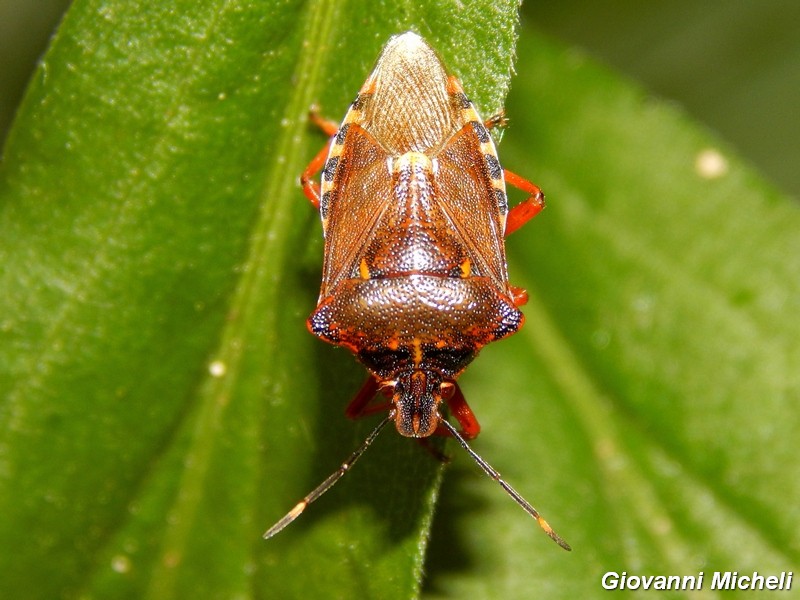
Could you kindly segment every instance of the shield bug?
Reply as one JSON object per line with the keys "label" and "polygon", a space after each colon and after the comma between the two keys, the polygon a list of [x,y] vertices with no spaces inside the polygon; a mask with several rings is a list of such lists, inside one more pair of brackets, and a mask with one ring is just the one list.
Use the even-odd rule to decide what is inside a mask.
{"label": "shield bug", "polygon": [[[312,117],[332,137],[300,176],[304,192],[321,214],[325,242],[322,284],[317,307],[307,321],[310,332],[330,343],[350,349],[371,374],[345,412],[351,418],[388,409],[388,414],[344,464],[264,534],[267,539],[283,529],[344,475],[390,421],[402,436],[424,439],[434,434],[449,435],[563,548],[570,549],[536,510],[467,444],[481,429],[455,380],[483,346],[517,332],[524,322],[519,307],[527,301],[526,291],[509,285],[503,239],[544,208],[544,199],[539,187],[501,168],[488,128],[502,122],[502,116],[483,122],[455,76],[449,75],[438,56],[419,35],[409,32],[391,37],[340,126]],[[505,188],[506,182],[528,193],[527,199],[509,210]],[[460,431],[446,419],[444,406],[460,425]],[[387,398],[383,403],[373,403],[375,396]],[[319,185],[311,179],[321,170]]]}

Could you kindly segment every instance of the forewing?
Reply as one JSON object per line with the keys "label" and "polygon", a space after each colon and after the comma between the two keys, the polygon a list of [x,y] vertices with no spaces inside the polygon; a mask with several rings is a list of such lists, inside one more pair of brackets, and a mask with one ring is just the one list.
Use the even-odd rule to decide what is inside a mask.
{"label": "forewing", "polygon": [[501,290],[507,288],[507,275],[503,235],[506,210],[506,200],[501,170],[493,153],[484,153],[480,140],[473,126],[468,123],[452,138],[438,156],[438,197],[439,207],[449,220],[472,261],[472,274],[491,277]]}
{"label": "forewing", "polygon": [[324,203],[325,261],[323,269],[322,296],[327,295],[328,291],[341,280],[357,276],[360,259],[364,248],[372,237],[376,226],[392,198],[391,177],[387,163],[388,155],[373,137],[357,124],[351,123],[346,131],[339,156],[332,174],[333,181]]}

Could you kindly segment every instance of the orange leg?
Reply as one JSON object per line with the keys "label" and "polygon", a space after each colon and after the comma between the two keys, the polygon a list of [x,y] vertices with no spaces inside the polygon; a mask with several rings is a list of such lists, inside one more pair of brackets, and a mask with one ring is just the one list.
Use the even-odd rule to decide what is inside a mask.
{"label": "orange leg", "polygon": [[328,137],[335,135],[338,131],[339,125],[335,122],[321,117],[318,112],[316,107],[313,107],[309,112],[309,120],[323,131]]}
{"label": "orange leg", "polygon": [[[461,428],[460,434],[467,440],[471,440],[477,437],[480,432],[481,428],[479,423],[473,412],[467,403],[464,396],[457,383],[454,383],[453,394],[444,399],[452,415],[458,422]],[[446,428],[440,425],[434,434],[451,437]]]}
{"label": "orange leg", "polygon": [[504,170],[505,182],[529,194],[527,199],[513,207],[509,212],[507,216],[505,235],[507,236],[517,230],[540,212],[545,206],[544,195],[539,187],[523,178],[508,170]]}
{"label": "orange leg", "polygon": [[465,398],[457,383],[455,385],[454,394],[445,400],[452,414],[456,418],[462,429],[461,433],[465,439],[470,440],[476,438],[480,432],[481,428],[479,423],[473,412],[467,403]]}
{"label": "orange leg", "polygon": [[326,161],[330,146],[333,140],[330,140],[315,156],[308,165],[301,175],[300,180],[304,193],[308,199],[318,211],[320,207],[320,185],[311,178],[322,169]]}
{"label": "orange leg", "polygon": [[[510,185],[516,187],[529,194],[527,199],[514,207],[508,212],[505,235],[507,236],[521,227],[540,212],[545,206],[544,195],[539,187],[510,171],[504,170],[505,181]],[[520,307],[528,302],[528,293],[524,288],[511,286],[512,298],[515,306]]]}
{"label": "orange leg", "polygon": [[370,406],[370,403],[381,390],[379,381],[370,375],[356,395],[348,405],[345,411],[346,416],[351,419],[355,419],[370,415],[379,412],[388,410],[391,406],[391,402],[386,402]]}
{"label": "orange leg", "polygon": [[484,122],[484,126],[488,129],[491,129],[495,127],[499,127],[503,128],[507,126],[508,122],[508,118],[506,117],[505,113],[502,109],[500,112],[492,116]]}
{"label": "orange leg", "polygon": [[[534,184],[510,171],[504,169],[505,182],[529,194],[527,199],[510,210],[508,214],[505,234],[506,236],[514,232],[539,213],[545,207],[544,195],[540,188]],[[484,121],[484,126],[490,129],[497,127],[504,127],[509,123],[506,114],[502,111]],[[524,304],[527,300],[527,294],[524,301],[517,305]]]}
{"label": "orange leg", "polygon": [[525,305],[528,301],[529,297],[527,291],[523,288],[515,286],[509,286],[512,294],[512,299],[515,306],[518,307]]}
{"label": "orange leg", "polygon": [[323,168],[333,140],[338,130],[338,125],[334,122],[320,117],[313,107],[309,114],[309,120],[323,131],[327,135],[331,138],[319,152],[315,155],[301,175],[300,180],[304,192],[306,196],[315,208],[319,211],[320,205],[320,185],[311,179]]}

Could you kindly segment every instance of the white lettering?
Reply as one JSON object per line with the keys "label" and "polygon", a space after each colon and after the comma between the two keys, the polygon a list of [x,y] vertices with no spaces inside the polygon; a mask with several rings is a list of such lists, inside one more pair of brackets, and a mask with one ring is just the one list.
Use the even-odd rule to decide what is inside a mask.
{"label": "white lettering", "polygon": [[674,583],[678,585],[680,584],[680,576],[671,576],[667,577],[663,576],[659,576],[654,583],[654,589],[661,590],[667,590],[672,589],[672,584]]}
{"label": "white lettering", "polygon": [[[609,571],[603,574],[601,581],[602,587],[607,590],[702,590],[704,583],[704,572],[700,572],[696,575],[648,575],[630,574],[623,572]],[[712,574],[711,590],[792,590],[792,584],[793,572],[790,571],[772,575],[763,575],[756,571],[745,575],[735,571],[717,571]]]}
{"label": "white lettering", "polygon": [[735,586],[736,572],[715,572],[712,581],[711,590],[720,589],[732,589],[731,584],[732,578]]}
{"label": "white lettering", "polygon": [[613,590],[618,588],[619,582],[619,574],[616,572],[606,572],[603,576],[601,583],[603,588],[607,590]]}
{"label": "white lettering", "polygon": [[760,575],[756,572],[754,572],[750,589],[754,589],[763,590],[766,578],[764,576]]}
{"label": "white lettering", "polygon": [[609,590],[624,589],[635,590],[639,589],[646,590],[671,590],[702,589],[703,572],[696,576],[660,575],[629,575],[625,572],[606,572],[603,576],[601,582],[603,588]]}
{"label": "white lettering", "polygon": [[652,583],[655,578],[655,576],[651,576],[647,577],[643,576],[641,578],[642,586],[645,590],[649,589]]}

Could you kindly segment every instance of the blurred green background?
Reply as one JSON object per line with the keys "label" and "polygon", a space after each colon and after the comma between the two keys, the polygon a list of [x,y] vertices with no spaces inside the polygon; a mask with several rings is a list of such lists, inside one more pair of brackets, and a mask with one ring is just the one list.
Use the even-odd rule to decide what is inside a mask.
{"label": "blurred green background", "polygon": [[[682,105],[692,117],[717,131],[779,187],[796,197],[800,196],[800,120],[796,114],[800,101],[800,3],[793,0],[737,0],[726,2],[710,0],[627,0],[611,1],[553,0],[524,2],[522,12],[524,20],[549,34],[580,48],[640,82],[653,93]],[[4,138],[31,72],[68,4],[67,0],[1,0],[0,5],[0,138]]]}

